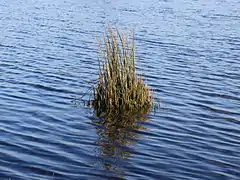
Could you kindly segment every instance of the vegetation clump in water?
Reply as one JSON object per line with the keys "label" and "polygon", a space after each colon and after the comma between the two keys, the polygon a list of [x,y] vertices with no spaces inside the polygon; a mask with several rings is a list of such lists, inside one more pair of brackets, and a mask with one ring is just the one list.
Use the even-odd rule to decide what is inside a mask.
{"label": "vegetation clump in water", "polygon": [[136,62],[135,51],[134,34],[123,34],[118,31],[108,27],[106,35],[100,45],[100,49],[103,53],[103,62],[99,60],[99,80],[98,84],[94,88],[94,95],[93,106],[98,116],[111,117],[109,116],[116,117],[130,115],[138,115],[145,114],[150,111],[153,103],[153,94],[148,86],[144,82],[142,76],[138,76],[136,72]]}

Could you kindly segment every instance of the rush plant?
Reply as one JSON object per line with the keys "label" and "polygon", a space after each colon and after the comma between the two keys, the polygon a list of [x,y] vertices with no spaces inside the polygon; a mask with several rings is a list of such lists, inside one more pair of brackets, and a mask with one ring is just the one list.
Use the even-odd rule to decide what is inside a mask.
{"label": "rush plant", "polygon": [[94,88],[94,96],[93,105],[96,112],[98,116],[103,116],[107,117],[112,116],[125,116],[129,114],[134,115],[146,114],[146,112],[149,112],[152,106],[153,102],[153,94],[148,86],[145,84],[142,76],[138,76],[136,72],[136,59],[135,52],[134,33],[123,34],[116,29],[108,28],[104,37],[99,46],[100,48],[101,55],[99,59],[99,79],[98,83]]}

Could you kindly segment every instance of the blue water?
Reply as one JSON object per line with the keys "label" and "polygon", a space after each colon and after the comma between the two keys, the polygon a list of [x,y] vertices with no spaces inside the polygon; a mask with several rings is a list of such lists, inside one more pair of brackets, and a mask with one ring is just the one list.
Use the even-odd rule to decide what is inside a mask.
{"label": "blue water", "polygon": [[[118,179],[122,179],[217,180],[240,180],[240,2],[236,0],[150,0],[123,0],[119,1],[101,0],[64,0],[18,0],[12,1],[0,0],[0,149],[0,180],[41,180]],[[139,129],[106,127],[98,123],[98,119],[90,108],[76,102],[81,96],[90,94],[89,90],[96,80],[98,71],[98,38],[102,36],[108,24],[122,29],[134,29],[135,33],[138,63],[137,68],[139,74],[143,74],[146,81],[155,92],[155,102],[160,101],[160,109],[148,115],[147,121],[141,123]]]}

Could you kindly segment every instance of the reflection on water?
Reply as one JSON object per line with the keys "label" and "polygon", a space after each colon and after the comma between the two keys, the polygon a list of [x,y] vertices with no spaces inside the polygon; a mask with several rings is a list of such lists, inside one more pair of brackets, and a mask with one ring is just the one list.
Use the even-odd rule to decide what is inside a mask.
{"label": "reflection on water", "polygon": [[136,143],[138,138],[139,134],[135,133],[139,130],[146,129],[143,123],[150,119],[146,116],[137,117],[133,116],[129,117],[121,117],[110,119],[101,119],[96,122],[96,131],[99,137],[97,144],[98,144],[99,148],[97,152],[98,165],[108,172],[112,173],[119,178],[123,178],[125,173],[124,171],[124,167],[127,162],[127,160],[131,157],[132,153],[131,154],[132,149]]}
{"label": "reflection on water", "polygon": [[[240,30],[239,0],[216,0],[210,1],[174,0],[127,0],[109,1],[44,0],[8,1],[0,0],[0,129],[0,180],[47,180],[112,179],[123,177],[127,179],[216,180],[228,179],[239,180],[240,174],[240,77]],[[149,128],[149,130],[139,130],[135,127],[100,122],[92,124],[94,117],[86,107],[75,108],[70,101],[75,97],[79,98],[86,93],[97,76],[98,68],[96,38],[104,33],[105,24],[115,25],[119,28],[135,29],[138,64],[137,71],[145,76],[146,81],[154,90],[155,98],[161,98],[161,110],[150,116],[151,120],[140,126]]]}

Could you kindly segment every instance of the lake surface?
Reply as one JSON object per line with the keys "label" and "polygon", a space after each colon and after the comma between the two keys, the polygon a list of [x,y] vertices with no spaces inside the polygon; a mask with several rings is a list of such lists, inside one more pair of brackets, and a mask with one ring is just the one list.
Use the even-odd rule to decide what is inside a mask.
{"label": "lake surface", "polygon": [[[198,180],[240,180],[240,2],[236,0],[138,0],[67,0],[18,0],[12,1],[0,0],[0,149],[0,180],[38,180],[125,179]],[[81,96],[87,97],[97,77],[98,69],[98,37],[102,36],[107,25],[112,25],[122,29],[134,29],[135,33],[138,62],[137,71],[144,75],[147,83],[154,89],[156,102],[160,101],[160,109],[148,115],[146,121],[139,124],[139,129],[106,127],[100,124],[92,109],[85,107],[78,101]]]}

